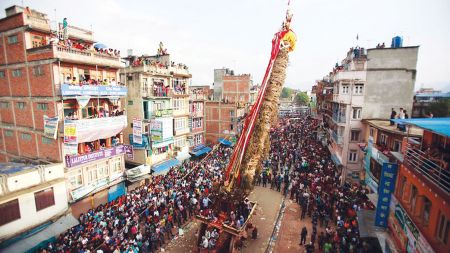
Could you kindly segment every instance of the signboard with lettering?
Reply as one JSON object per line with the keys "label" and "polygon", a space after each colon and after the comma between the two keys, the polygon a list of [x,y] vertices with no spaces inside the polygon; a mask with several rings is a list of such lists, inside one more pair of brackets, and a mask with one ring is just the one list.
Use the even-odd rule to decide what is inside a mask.
{"label": "signboard with lettering", "polygon": [[77,135],[77,124],[75,123],[64,122],[64,143],[71,144],[78,144]]}
{"label": "signboard with lettering", "polygon": [[67,168],[73,167],[84,164],[94,161],[110,157],[121,154],[123,154],[127,151],[123,145],[119,145],[121,146],[118,146],[93,152],[85,154],[77,155],[66,155],[65,159],[66,165]]}
{"label": "signboard with lettering", "polygon": [[56,139],[57,134],[59,117],[49,117],[46,115],[44,115],[44,135],[49,138]]}
{"label": "signboard with lettering", "polygon": [[388,223],[388,219],[391,196],[393,192],[395,187],[395,182],[397,174],[398,165],[394,163],[383,163],[380,179],[380,183],[378,189],[378,201],[376,210],[375,221],[375,225],[386,228]]}
{"label": "signboard with lettering", "polygon": [[133,143],[140,144],[142,144],[142,120],[136,118],[134,119],[133,120]]}
{"label": "signboard with lettering", "polygon": [[62,96],[127,96],[127,87],[123,86],[96,85],[85,85],[79,86],[81,85],[61,84],[61,92]]}

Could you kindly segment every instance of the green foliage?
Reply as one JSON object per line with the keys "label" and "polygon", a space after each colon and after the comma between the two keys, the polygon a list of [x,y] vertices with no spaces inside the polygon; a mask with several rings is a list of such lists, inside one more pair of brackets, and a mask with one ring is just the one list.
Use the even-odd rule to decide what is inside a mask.
{"label": "green foliage", "polygon": [[297,94],[294,100],[294,101],[297,105],[301,105],[306,106],[309,104],[309,100],[310,100],[308,95],[304,92],[301,92],[297,93]]}
{"label": "green foliage", "polygon": [[427,110],[433,114],[433,117],[449,117],[450,115],[450,99],[442,99],[438,101],[430,104]]}
{"label": "green foliage", "polygon": [[281,98],[290,98],[292,95],[294,91],[293,89],[287,87],[283,87],[281,94]]}

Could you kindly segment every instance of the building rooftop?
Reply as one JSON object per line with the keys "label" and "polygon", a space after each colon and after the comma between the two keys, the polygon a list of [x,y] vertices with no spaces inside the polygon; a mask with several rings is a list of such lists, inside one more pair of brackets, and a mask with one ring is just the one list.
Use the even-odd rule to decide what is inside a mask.
{"label": "building rooftop", "polygon": [[448,93],[416,93],[415,96],[418,97],[428,97],[432,98],[430,97],[437,98],[450,98],[450,92],[446,92]]}
{"label": "building rooftop", "polygon": [[35,170],[38,166],[30,164],[29,164],[9,162],[7,163],[0,163],[0,175],[10,175],[26,171]]}
{"label": "building rooftop", "polygon": [[366,121],[369,125],[382,130],[390,132],[396,134],[403,135],[418,136],[422,136],[423,134],[423,129],[413,126],[410,129],[408,134],[408,132],[404,132],[399,130],[396,125],[390,125],[390,121],[388,120],[366,120]]}
{"label": "building rooftop", "polygon": [[428,130],[437,134],[442,135],[448,137],[450,137],[450,117],[446,117],[448,118],[425,118],[403,119],[395,119],[394,122],[402,124],[410,125],[415,126],[422,129]]}

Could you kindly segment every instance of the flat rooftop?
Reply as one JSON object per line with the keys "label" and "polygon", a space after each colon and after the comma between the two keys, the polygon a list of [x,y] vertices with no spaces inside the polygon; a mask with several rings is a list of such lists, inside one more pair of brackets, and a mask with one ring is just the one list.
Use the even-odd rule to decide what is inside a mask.
{"label": "flat rooftop", "polygon": [[404,132],[399,130],[396,125],[390,125],[390,121],[388,120],[377,120],[373,119],[375,120],[366,120],[367,123],[372,126],[379,129],[396,134],[407,136],[405,135],[414,136],[422,136],[423,134],[423,129],[413,126],[411,126],[409,130],[409,134],[408,135],[408,131]]}

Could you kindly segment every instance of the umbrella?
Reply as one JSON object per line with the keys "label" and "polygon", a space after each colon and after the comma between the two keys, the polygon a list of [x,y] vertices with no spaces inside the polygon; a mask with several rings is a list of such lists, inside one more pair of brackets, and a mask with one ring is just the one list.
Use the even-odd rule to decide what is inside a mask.
{"label": "umbrella", "polygon": [[98,49],[102,49],[109,48],[104,44],[100,43],[96,43],[95,45],[94,43],[94,48]]}

